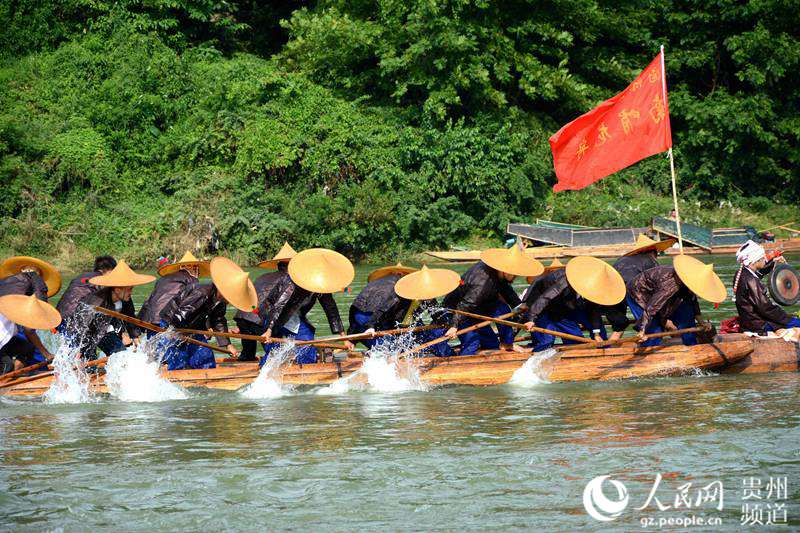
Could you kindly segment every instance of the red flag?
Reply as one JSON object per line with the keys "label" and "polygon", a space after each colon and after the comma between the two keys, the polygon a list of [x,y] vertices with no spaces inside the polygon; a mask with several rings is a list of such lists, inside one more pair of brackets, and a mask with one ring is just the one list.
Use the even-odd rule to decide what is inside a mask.
{"label": "red flag", "polygon": [[660,52],[647,68],[622,92],[564,126],[549,139],[553,154],[555,171],[558,181],[553,191],[581,189],[646,157],[668,150],[672,145],[668,106],[665,84],[662,78],[662,56]]}

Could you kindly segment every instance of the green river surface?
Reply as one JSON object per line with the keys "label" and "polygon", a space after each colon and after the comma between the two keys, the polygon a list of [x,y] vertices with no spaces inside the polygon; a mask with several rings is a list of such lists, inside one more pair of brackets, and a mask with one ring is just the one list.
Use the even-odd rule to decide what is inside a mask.
{"label": "green river surface", "polygon": [[[151,402],[127,402],[105,396],[80,404],[47,404],[40,400],[0,399],[0,531],[171,530],[418,530],[540,529],[550,531],[671,529],[718,530],[765,529],[771,519],[782,531],[800,528],[800,374],[726,376],[706,375],[626,381],[440,388],[399,392],[354,391],[336,395],[318,395],[314,389],[298,389],[279,397],[250,400],[237,392],[190,390],[186,399]],[[584,507],[584,489],[591,479],[608,475],[601,492],[612,501],[623,499],[611,481],[623,483],[629,502],[620,515],[604,522],[591,517]],[[336,295],[345,321],[348,305],[373,267],[360,265],[350,294]],[[732,258],[702,258],[713,261],[727,285],[736,269]],[[735,314],[730,299],[715,310],[704,303],[704,311],[715,320]],[[320,335],[328,334],[327,324],[318,309],[311,315]],[[135,291],[137,307],[152,287],[146,286]],[[659,473],[662,478],[651,501],[647,501]]]}

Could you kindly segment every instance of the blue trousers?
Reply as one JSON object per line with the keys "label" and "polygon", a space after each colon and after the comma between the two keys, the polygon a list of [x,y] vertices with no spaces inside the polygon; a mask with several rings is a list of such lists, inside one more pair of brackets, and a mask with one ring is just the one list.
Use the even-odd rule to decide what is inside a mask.
{"label": "blue trousers", "polygon": [[[792,318],[787,325],[780,328],[778,329],[789,328],[800,327],[800,318]],[[767,323],[764,328],[767,332],[771,331],[775,331],[775,327],[774,329],[771,324]]]}
{"label": "blue trousers", "polygon": [[[536,327],[583,337],[582,327],[587,330],[591,330],[587,313],[582,310],[577,310],[568,316],[559,321],[555,321],[550,317],[548,313],[542,313],[535,322]],[[534,351],[539,351],[551,348],[554,344],[556,337],[552,335],[538,332],[533,332],[532,337],[534,341]],[[602,339],[607,339],[607,335],[605,327],[601,327],[600,334]],[[575,344],[577,341],[565,339],[561,339],[563,344]]]}
{"label": "blue trousers", "polygon": [[[458,355],[472,355],[477,353],[481,349],[499,349],[500,343],[509,344],[513,343],[515,337],[515,333],[514,329],[508,326],[497,324],[497,332],[496,334],[490,325],[459,335],[459,339],[461,344],[461,349]],[[489,316],[494,317],[498,317],[511,311],[510,307],[505,303],[498,300],[492,312]],[[464,317],[461,323],[461,328],[465,328],[480,322],[482,320]]]}
{"label": "blue trousers", "polygon": [[[201,369],[208,369],[216,367],[216,362],[213,351],[210,348],[190,343],[181,343],[176,339],[171,339],[163,337],[156,348],[164,354],[163,360],[168,366],[168,370]],[[201,335],[192,335],[191,338],[205,342],[205,337]],[[167,328],[167,324],[161,320],[161,326]]]}
{"label": "blue trousers", "polygon": [[[313,340],[315,338],[314,331],[310,324],[303,319],[301,319],[299,328],[297,334],[294,333],[282,326],[277,332],[273,332],[273,336],[277,338],[292,339],[299,341]],[[299,364],[312,364],[317,362],[317,351],[315,347],[311,346],[302,346],[297,348],[297,354],[294,361]],[[269,357],[272,351],[280,345],[280,343],[270,343],[264,345],[265,356],[260,359],[259,367],[262,367]]]}
{"label": "blue trousers", "polygon": [[[692,328],[696,325],[693,306],[690,302],[684,301],[678,307],[675,311],[669,318],[678,329]],[[626,295],[626,300],[634,317],[638,321],[643,314],[644,310],[638,303],[629,296]],[[697,339],[695,333],[682,334],[682,341],[685,346],[697,345]],[[645,331],[646,334],[655,333],[659,333],[664,330],[658,322],[652,321]],[[650,339],[639,345],[644,347],[661,345],[661,338]]]}
{"label": "blue trousers", "polygon": [[[363,333],[367,329],[366,325],[374,314],[370,312],[354,311],[355,324],[351,324],[351,329],[353,334]],[[375,345],[376,339],[363,339],[359,341],[370,350]]]}

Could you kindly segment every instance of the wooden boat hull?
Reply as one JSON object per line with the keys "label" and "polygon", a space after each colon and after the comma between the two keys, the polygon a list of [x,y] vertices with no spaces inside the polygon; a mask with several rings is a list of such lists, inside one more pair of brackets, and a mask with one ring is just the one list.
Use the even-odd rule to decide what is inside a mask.
{"label": "wooden boat hull", "polygon": [[726,342],[753,339],[754,347],[753,351],[744,358],[735,363],[724,367],[721,372],[727,374],[755,373],[790,372],[800,372],[800,345],[777,338],[762,338],[754,339],[741,334],[727,334],[716,337],[721,341]]}
{"label": "wooden boat hull", "polygon": [[[555,382],[570,381],[609,380],[679,375],[686,374],[696,370],[710,370],[737,363],[754,351],[754,341],[750,339],[739,339],[713,344],[692,346],[674,345],[646,348],[626,346],[603,349],[579,349],[561,352],[556,356],[542,360],[540,377]],[[429,386],[452,385],[495,385],[508,383],[516,370],[523,366],[532,354],[511,352],[487,352],[476,355],[445,358],[427,357],[400,362],[400,374],[417,371],[421,382]],[[172,382],[185,387],[204,387],[214,389],[235,390],[252,383],[258,374],[257,363],[222,362],[216,369],[165,371],[163,376]],[[278,369],[275,378],[284,384],[314,386],[330,384],[359,370],[362,365],[362,357],[351,357],[340,363],[329,362],[306,365],[287,364]],[[1,389],[0,393],[8,395],[42,395],[49,387],[54,378],[49,377]],[[92,389],[100,394],[107,392],[103,376],[95,376],[92,382]]]}

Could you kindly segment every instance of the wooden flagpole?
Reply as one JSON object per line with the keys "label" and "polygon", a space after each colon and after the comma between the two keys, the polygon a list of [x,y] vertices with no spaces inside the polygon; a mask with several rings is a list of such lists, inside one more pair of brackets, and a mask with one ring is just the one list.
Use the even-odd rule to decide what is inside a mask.
{"label": "wooden flagpole", "polygon": [[[680,253],[683,254],[683,249],[682,234],[680,218],[677,195],[676,178],[673,153],[672,147],[670,146],[668,153],[670,163],[672,190],[679,247]],[[665,69],[664,46],[660,45],[661,59],[662,81],[662,99],[665,110],[667,112],[666,74]]]}

